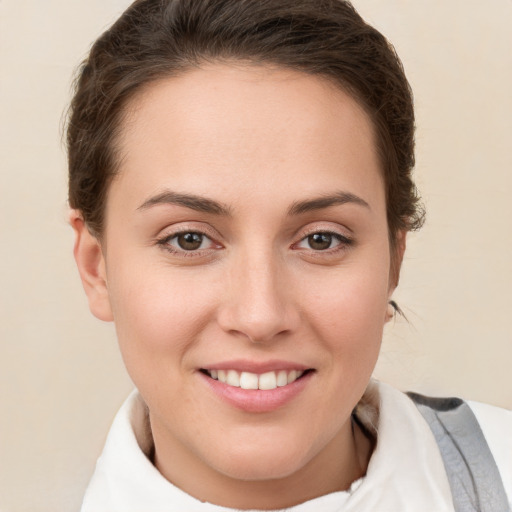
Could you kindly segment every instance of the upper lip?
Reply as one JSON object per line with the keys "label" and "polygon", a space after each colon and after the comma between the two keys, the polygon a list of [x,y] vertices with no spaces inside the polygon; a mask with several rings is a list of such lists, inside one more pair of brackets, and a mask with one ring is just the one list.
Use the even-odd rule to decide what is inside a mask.
{"label": "upper lip", "polygon": [[239,359],[235,360],[225,361],[206,365],[201,367],[201,369],[208,370],[236,370],[240,372],[248,372],[258,374],[260,374],[272,371],[287,370],[299,370],[304,371],[312,368],[311,367],[303,364],[290,361],[280,360],[256,361]]}

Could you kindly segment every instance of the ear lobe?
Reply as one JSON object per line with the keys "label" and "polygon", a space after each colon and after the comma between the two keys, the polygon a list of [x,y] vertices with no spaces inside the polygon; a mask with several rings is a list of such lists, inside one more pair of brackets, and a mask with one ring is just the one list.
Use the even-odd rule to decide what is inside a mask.
{"label": "ear lobe", "polygon": [[105,321],[113,321],[113,316],[110,304],[107,284],[105,262],[100,243],[97,238],[90,233],[79,211],[71,210],[69,217],[70,224],[75,233],[74,254],[75,259],[84,289],[88,299],[90,309],[93,315],[99,319]]}

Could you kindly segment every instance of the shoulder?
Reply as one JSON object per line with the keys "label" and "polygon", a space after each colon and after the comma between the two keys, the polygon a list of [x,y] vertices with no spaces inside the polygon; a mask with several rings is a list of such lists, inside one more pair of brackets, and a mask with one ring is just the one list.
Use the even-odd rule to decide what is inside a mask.
{"label": "shoulder", "polygon": [[[472,491],[467,494],[467,489],[474,489],[474,496],[486,496],[488,489],[501,480],[502,484],[501,491],[498,487],[491,495],[497,499],[508,501],[512,505],[512,411],[476,402],[462,400],[458,398],[435,398],[413,393],[407,393],[419,409],[432,430],[442,454],[453,491],[456,495],[473,496]],[[459,485],[466,478],[466,485]]]}
{"label": "shoulder", "polygon": [[500,472],[507,496],[510,503],[512,503],[512,411],[479,402],[467,401],[478,422],[486,440]]}

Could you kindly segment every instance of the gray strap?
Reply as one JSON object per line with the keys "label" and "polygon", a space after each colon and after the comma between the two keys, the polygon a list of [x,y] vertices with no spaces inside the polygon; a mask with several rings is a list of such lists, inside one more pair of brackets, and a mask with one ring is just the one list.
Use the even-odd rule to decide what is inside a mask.
{"label": "gray strap", "polygon": [[406,393],[414,402],[429,425],[438,444],[442,457],[452,492],[453,501],[456,512],[510,512],[507,496],[497,467],[481,429],[475,416],[468,405],[463,401],[457,398],[432,398],[414,393]]}

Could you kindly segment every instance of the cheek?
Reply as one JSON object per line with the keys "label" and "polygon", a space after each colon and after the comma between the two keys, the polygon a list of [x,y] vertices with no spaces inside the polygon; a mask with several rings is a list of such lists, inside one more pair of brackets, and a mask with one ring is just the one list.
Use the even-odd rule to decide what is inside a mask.
{"label": "cheek", "polygon": [[158,265],[152,264],[133,266],[123,265],[122,260],[116,260],[109,282],[109,292],[120,348],[129,373],[137,384],[137,375],[154,373],[154,377],[160,372],[169,378],[169,370],[181,364],[184,356],[193,344],[197,342],[204,327],[210,321],[213,301],[210,293],[211,288],[203,280],[196,278],[190,273],[175,271],[167,265]]}
{"label": "cheek", "polygon": [[310,323],[314,328],[317,339],[322,340],[333,357],[333,364],[339,364],[349,370],[366,366],[373,368],[379,351],[383,333],[388,296],[388,280],[389,268],[384,264],[374,266],[375,271],[369,271],[369,267],[365,266],[360,269],[354,267],[341,269],[338,274],[322,282],[315,282],[320,292],[310,295],[304,306],[305,313],[310,319]]}

